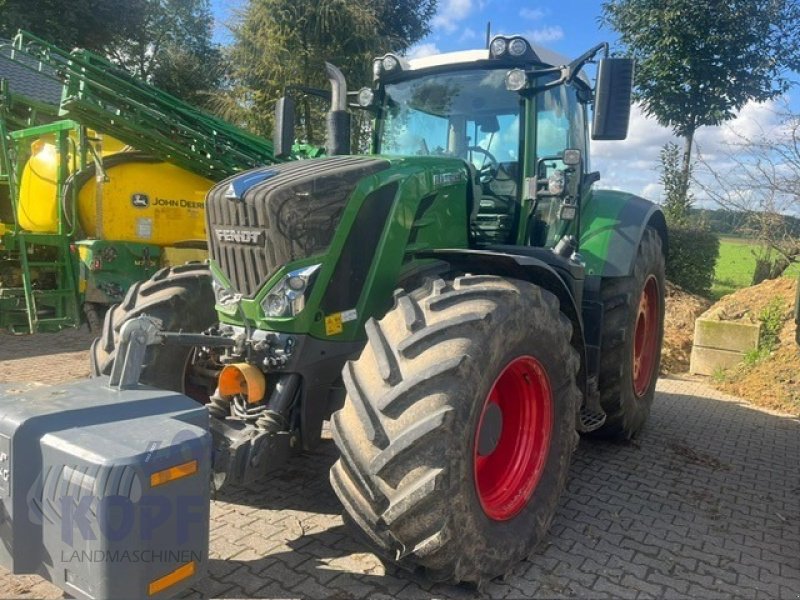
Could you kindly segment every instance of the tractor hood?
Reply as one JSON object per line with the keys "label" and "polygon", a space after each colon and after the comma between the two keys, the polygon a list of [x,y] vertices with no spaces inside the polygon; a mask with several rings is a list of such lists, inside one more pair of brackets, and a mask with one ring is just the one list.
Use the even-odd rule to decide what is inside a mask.
{"label": "tractor hood", "polygon": [[[374,314],[387,300],[407,269],[415,269],[417,252],[438,248],[467,247],[471,197],[470,168],[462,159],[439,156],[339,156],[295,162],[257,169],[223,181],[209,192],[206,205],[208,239],[217,310],[222,322],[236,326],[248,321],[258,329],[351,339],[363,333],[361,315]],[[334,326],[325,323],[341,314],[342,323]]]}
{"label": "tractor hood", "polygon": [[372,157],[343,156],[300,161],[253,170],[225,180],[212,189],[207,196],[206,213],[210,255],[237,293],[250,298],[283,264],[324,252],[330,244],[348,200],[357,185],[366,178],[390,167],[389,160]]}

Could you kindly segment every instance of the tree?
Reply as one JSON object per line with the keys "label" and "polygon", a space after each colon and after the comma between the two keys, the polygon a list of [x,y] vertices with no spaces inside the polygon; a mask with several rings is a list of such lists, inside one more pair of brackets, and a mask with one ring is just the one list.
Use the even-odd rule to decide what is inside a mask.
{"label": "tree", "polygon": [[[435,12],[436,0],[252,0],[231,30],[235,40],[230,52],[231,77],[226,90],[217,97],[217,107],[223,116],[264,135],[270,135],[274,102],[289,88],[300,86],[328,89],[323,61],[331,61],[342,69],[347,78],[350,89],[356,89],[371,82],[371,58],[391,50],[403,52],[429,32],[429,22]],[[305,140],[315,145],[322,142],[322,117],[325,103],[302,94],[299,115]]]}
{"label": "tree", "polygon": [[12,37],[20,27],[66,50],[78,47],[104,55],[133,74],[188,101],[202,104],[205,100],[204,93],[217,87],[223,71],[220,49],[212,43],[212,18],[208,0],[73,0],[67,3],[62,0],[6,0],[0,12],[0,36]]}
{"label": "tree", "polygon": [[754,252],[757,261],[752,284],[781,276],[792,263],[800,262],[800,207],[800,114],[786,109],[780,113],[777,126],[750,138],[738,133],[735,140],[728,143],[723,155],[712,163],[701,158],[702,174],[697,180],[705,194],[725,209],[742,213],[745,217],[738,232],[761,242]]}
{"label": "tree", "polygon": [[209,0],[128,0],[126,9],[127,21],[125,30],[111,40],[104,49],[109,58],[133,74],[185,100],[198,104],[206,104],[208,92],[217,88],[223,72],[222,56],[219,48],[212,41],[213,17],[210,10]]}
{"label": "tree", "polygon": [[719,253],[719,239],[710,229],[707,218],[692,211],[693,196],[681,171],[681,150],[675,143],[670,142],[661,149],[660,179],[664,189],[663,207],[670,231],[670,247],[666,263],[666,274],[669,281],[692,293],[708,295],[714,280],[715,268]]}
{"label": "tree", "polygon": [[[680,150],[677,144],[669,141],[662,149],[660,153],[660,180],[664,189],[664,199],[662,203],[668,223],[679,226],[686,225],[694,198],[691,192],[688,188],[687,181],[682,175]],[[690,177],[691,175],[692,165],[690,165]]]}
{"label": "tree", "polygon": [[80,47],[95,51],[102,51],[110,41],[127,30],[127,14],[128,0],[73,0],[67,3],[62,0],[6,0],[0,7],[0,36],[7,38],[13,37],[19,29],[24,29],[54,44],[66,49]]}
{"label": "tree", "polygon": [[655,118],[661,125],[669,127],[684,140],[681,174],[683,190],[689,190],[693,140],[698,127],[718,125],[734,117],[736,112],[749,101],[764,101],[780,95],[790,87],[789,70],[797,71],[800,66],[800,4],[795,0],[608,0],[603,3],[601,22],[619,32],[622,49],[636,59],[635,96],[646,114]]}

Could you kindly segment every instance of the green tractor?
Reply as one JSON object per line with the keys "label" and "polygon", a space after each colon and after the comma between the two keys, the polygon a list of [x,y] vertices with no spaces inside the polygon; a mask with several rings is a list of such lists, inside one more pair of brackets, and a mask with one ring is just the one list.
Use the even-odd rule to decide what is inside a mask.
{"label": "green tractor", "polygon": [[[209,473],[216,488],[258,480],[289,456],[318,445],[326,419],[341,455],[331,470],[331,483],[344,508],[345,517],[381,557],[439,581],[481,583],[506,572],[531,553],[546,533],[564,487],[579,433],[628,439],[642,431],[653,401],[663,332],[666,225],[660,208],[632,194],[592,189],[600,176],[589,169],[589,139],[620,140],[628,134],[633,63],[609,56],[604,44],[571,61],[532,45],[520,36],[496,36],[486,49],[410,59],[390,53],[375,60],[373,86],[348,94],[342,73],[329,64],[332,106],[328,117],[329,157],[263,167],[224,180],[209,192],[206,207],[210,262],[163,270],[135,286],[107,315],[102,335],[92,346],[93,386],[116,386],[116,407],[149,394],[164,395],[164,414],[187,396],[207,407],[212,454],[152,474],[146,458],[131,460],[154,489],[169,491],[160,483]],[[374,113],[372,155],[349,155],[349,105]],[[150,583],[156,594],[174,593],[202,573],[200,562],[160,566],[166,575]],[[291,98],[278,102],[275,146],[278,157],[292,146],[295,117]],[[596,86],[592,87],[581,68],[598,57]]]}
{"label": "green tractor", "polygon": [[[381,553],[408,567],[422,566],[442,580],[481,580],[500,574],[528,554],[545,533],[564,485],[579,431],[632,438],[644,425],[653,397],[662,337],[666,227],[660,209],[633,195],[591,189],[600,176],[588,169],[588,138],[621,139],[628,133],[632,63],[622,59],[600,59],[596,94],[579,70],[604,47],[598,47],[571,63],[532,46],[521,37],[495,37],[489,49],[410,60],[391,53],[374,61],[374,87],[358,91],[358,104],[375,114],[372,156],[349,156],[346,83],[330,66],[333,105],[328,125],[331,157],[259,169],[225,180],[208,194],[207,224],[211,262],[161,273],[131,289],[125,301],[111,312],[93,352],[95,374],[111,374],[121,326],[142,313],[159,319],[167,331],[209,331],[237,342],[231,348],[151,346],[140,381],[209,399],[218,451],[214,466],[218,483],[249,481],[294,449],[313,449],[328,418],[341,457],[331,471],[331,482],[349,517]],[[294,136],[292,101],[287,97],[280,102],[276,148],[288,148]],[[223,385],[216,374],[229,365]],[[586,116],[594,99],[594,123]]]}

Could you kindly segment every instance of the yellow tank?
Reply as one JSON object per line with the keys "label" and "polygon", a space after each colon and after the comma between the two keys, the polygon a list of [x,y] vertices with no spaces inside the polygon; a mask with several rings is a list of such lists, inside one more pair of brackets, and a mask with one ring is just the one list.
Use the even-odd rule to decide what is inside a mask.
{"label": "yellow tank", "polygon": [[78,199],[78,211],[79,221],[86,236],[101,239],[147,243],[162,246],[190,240],[205,240],[204,202],[206,193],[214,182],[164,162],[137,162],[123,153],[107,157],[105,171],[108,181],[99,185],[94,178],[82,185]]}
{"label": "yellow tank", "polygon": [[[135,152],[126,152],[120,142],[105,136],[102,146],[105,180],[100,182],[90,170],[74,179],[79,188],[77,207],[78,221],[83,235],[92,238],[145,243],[164,246],[190,240],[205,240],[204,198],[214,182],[168,163],[146,158]],[[41,137],[32,147],[32,155],[22,173],[19,197],[18,217],[22,229],[35,232],[57,232],[58,197],[56,193],[56,177],[60,158],[52,141]]]}
{"label": "yellow tank", "polygon": [[55,145],[42,138],[32,145],[33,154],[23,169],[20,184],[17,216],[20,226],[26,230],[39,233],[57,232],[57,210],[56,177],[59,160]]}

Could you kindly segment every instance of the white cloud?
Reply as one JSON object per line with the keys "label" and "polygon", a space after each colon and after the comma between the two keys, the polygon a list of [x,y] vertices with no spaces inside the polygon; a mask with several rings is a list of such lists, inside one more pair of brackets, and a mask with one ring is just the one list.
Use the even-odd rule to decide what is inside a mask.
{"label": "white cloud", "polygon": [[[638,105],[633,106],[628,137],[625,141],[592,142],[592,169],[600,171],[602,178],[597,187],[608,189],[620,189],[641,195],[653,201],[659,201],[664,194],[659,179],[660,152],[665,144],[672,141],[683,147],[683,140],[676,138],[670,129],[660,126],[653,118],[645,116]],[[699,155],[715,170],[724,171],[730,162],[726,155],[730,145],[744,138],[756,138],[765,134],[773,136],[781,135],[777,102],[758,103],[750,102],[743,107],[734,119],[718,127],[705,127],[700,129],[696,136],[695,158]],[[698,202],[702,204],[702,197],[699,190],[695,190]]]}
{"label": "white cloud", "polygon": [[701,129],[697,137],[697,144],[704,156],[715,158],[729,146],[739,144],[747,140],[755,140],[761,138],[773,138],[783,135],[779,113],[779,101],[768,101],[763,103],[750,102],[741,109],[735,118],[719,127]]}
{"label": "white cloud", "polygon": [[471,12],[473,8],[472,0],[445,0],[440,5],[440,9],[436,16],[432,19],[432,27],[450,34],[454,33],[458,28],[458,23],[466,18]]}
{"label": "white cloud", "polygon": [[625,141],[592,141],[592,169],[600,171],[602,179],[597,185],[601,188],[622,190],[637,194],[653,201],[659,201],[662,195],[662,188],[659,182],[659,155],[663,145],[671,141],[677,141],[672,131],[661,126],[653,119],[644,115],[639,105],[633,105],[628,136]]}
{"label": "white cloud", "polygon": [[658,183],[648,183],[636,194],[653,201],[658,201],[662,198],[663,194],[663,188],[662,184]]}
{"label": "white cloud", "polygon": [[524,35],[530,40],[536,43],[544,44],[560,40],[564,37],[564,32],[561,26],[555,25],[557,26],[548,26],[528,31]]}
{"label": "white cloud", "polygon": [[535,21],[541,19],[548,13],[544,10],[539,8],[524,8],[520,10],[519,15],[524,19]]}
{"label": "white cloud", "polygon": [[407,56],[410,58],[421,58],[438,54],[441,52],[435,43],[424,43],[413,47],[409,50]]}

